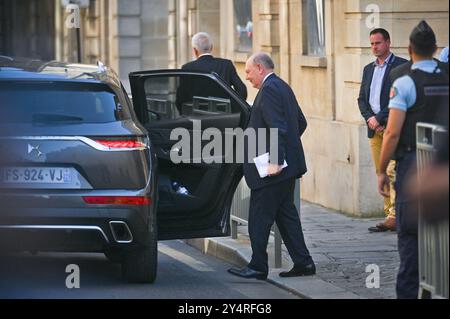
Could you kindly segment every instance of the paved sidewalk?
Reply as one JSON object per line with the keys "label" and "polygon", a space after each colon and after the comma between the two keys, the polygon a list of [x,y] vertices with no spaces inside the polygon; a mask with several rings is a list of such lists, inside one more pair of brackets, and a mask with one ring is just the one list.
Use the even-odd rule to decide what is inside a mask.
{"label": "paved sidewalk", "polygon": [[[282,269],[273,269],[273,237],[271,236],[268,249],[271,268],[268,280],[274,284],[291,291],[305,298],[324,299],[395,298],[395,284],[399,261],[397,249],[397,237],[395,232],[375,233],[370,233],[367,229],[382,219],[364,219],[352,218],[323,207],[302,201],[301,212],[301,218],[306,242],[317,268],[317,275],[308,277],[280,278],[278,274]],[[238,226],[239,235],[237,241],[230,238],[214,238],[186,240],[189,244],[202,250],[206,253],[225,260],[238,266],[245,266],[251,258],[251,249],[246,226]],[[380,275],[380,288],[374,288],[370,289],[366,287],[366,278],[372,273],[366,272],[366,267],[374,263],[379,267]],[[283,270],[289,269],[293,265],[283,244]]]}

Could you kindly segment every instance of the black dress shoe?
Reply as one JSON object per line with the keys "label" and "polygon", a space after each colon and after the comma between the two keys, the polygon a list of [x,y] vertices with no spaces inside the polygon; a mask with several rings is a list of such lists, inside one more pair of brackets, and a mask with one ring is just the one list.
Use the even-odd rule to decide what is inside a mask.
{"label": "black dress shoe", "polygon": [[314,264],[315,263],[312,263],[305,266],[294,266],[290,271],[282,272],[278,275],[281,277],[287,277],[306,276],[310,276],[315,274],[316,272],[316,268]]}
{"label": "black dress shoe", "polygon": [[248,267],[245,267],[241,269],[236,268],[232,268],[228,269],[228,272],[233,275],[248,279],[253,278],[261,280],[263,280],[267,279],[268,273],[255,270],[254,270]]}

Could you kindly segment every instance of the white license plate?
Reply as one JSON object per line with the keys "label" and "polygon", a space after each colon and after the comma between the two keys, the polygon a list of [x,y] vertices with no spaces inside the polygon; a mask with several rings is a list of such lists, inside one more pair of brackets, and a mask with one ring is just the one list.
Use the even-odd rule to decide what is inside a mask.
{"label": "white license plate", "polygon": [[71,183],[71,171],[69,168],[53,167],[5,167],[0,169],[0,181],[4,183],[33,183],[56,184]]}

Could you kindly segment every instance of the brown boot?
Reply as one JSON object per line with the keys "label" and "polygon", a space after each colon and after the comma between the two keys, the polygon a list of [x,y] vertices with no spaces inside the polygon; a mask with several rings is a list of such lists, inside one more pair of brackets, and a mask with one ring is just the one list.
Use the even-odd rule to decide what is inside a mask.
{"label": "brown boot", "polygon": [[369,231],[373,232],[377,232],[394,231],[396,230],[396,219],[392,217],[388,217],[390,218],[386,218],[382,223],[380,223],[373,227],[369,227]]}

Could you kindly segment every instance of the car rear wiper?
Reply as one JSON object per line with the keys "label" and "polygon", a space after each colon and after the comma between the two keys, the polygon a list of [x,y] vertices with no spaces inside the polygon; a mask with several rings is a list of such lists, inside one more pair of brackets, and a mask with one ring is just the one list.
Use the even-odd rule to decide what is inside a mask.
{"label": "car rear wiper", "polygon": [[35,122],[80,122],[84,120],[83,118],[74,116],[61,114],[43,113],[32,114],[32,121]]}
{"label": "car rear wiper", "polygon": [[72,79],[77,79],[82,77],[85,76],[89,76],[93,78],[95,78],[95,77],[94,73],[90,72],[83,72],[75,76],[70,78],[70,79],[74,80]]}

